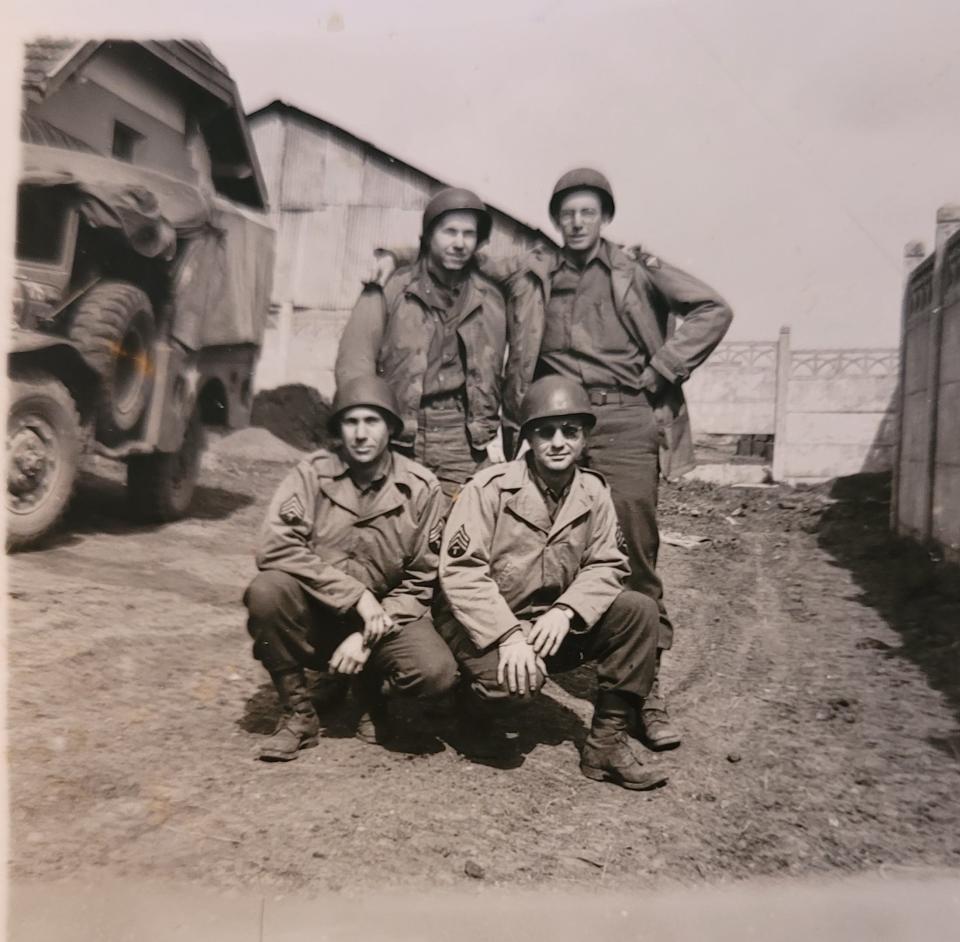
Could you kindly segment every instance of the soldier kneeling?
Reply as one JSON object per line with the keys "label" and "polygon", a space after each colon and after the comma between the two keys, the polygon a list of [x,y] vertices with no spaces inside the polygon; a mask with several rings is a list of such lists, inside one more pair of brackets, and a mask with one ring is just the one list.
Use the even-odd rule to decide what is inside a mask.
{"label": "soldier kneeling", "polygon": [[643,766],[628,745],[627,729],[631,711],[640,709],[654,682],[659,615],[654,600],[621,587],[628,570],[611,495],[601,475],[577,467],[595,418],[586,391],[570,379],[549,375],[533,383],[521,404],[521,435],[531,446],[525,457],[480,471],[465,485],[448,518],[441,552],[440,577],[444,598],[436,626],[451,648],[472,694],[489,702],[525,699],[539,690],[548,671],[563,672],[591,659],[597,662],[598,698],[580,764],[583,774],[594,780],[608,780],[629,789],[650,789],[666,783],[666,776]]}
{"label": "soldier kneeling", "polygon": [[383,742],[389,734],[385,695],[394,693],[425,698],[443,695],[456,683],[456,665],[446,644],[435,630],[429,612],[436,581],[444,499],[436,476],[417,463],[389,450],[390,437],[402,428],[393,396],[385,382],[373,376],[351,380],[336,392],[329,431],[340,442],[334,453],[318,452],[303,460],[281,484],[272,501],[261,534],[257,564],[260,571],[244,594],[254,655],[270,673],[284,711],[277,728],[260,751],[261,759],[282,761],[296,758],[299,750],[317,743],[320,722],[306,683],[304,667],[357,678],[356,690],[363,709],[356,735],[369,742]]}

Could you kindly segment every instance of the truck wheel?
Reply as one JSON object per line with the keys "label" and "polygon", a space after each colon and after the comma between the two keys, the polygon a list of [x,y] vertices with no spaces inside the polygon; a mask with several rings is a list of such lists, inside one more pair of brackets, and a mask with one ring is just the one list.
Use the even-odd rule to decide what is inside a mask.
{"label": "truck wheel", "polygon": [[155,335],[155,322],[151,302],[142,290],[130,284],[116,281],[104,281],[92,288],[79,302],[74,311],[69,336],[77,345],[85,360],[100,378],[100,391],[97,409],[97,435],[105,444],[113,444],[134,428],[142,416],[153,386],[153,347]]}
{"label": "truck wheel", "polygon": [[82,440],[80,422],[74,401],[64,385],[41,372],[14,374],[11,380],[7,432],[7,547],[11,550],[21,549],[39,541],[54,528],[68,506],[76,478]]}
{"label": "truck wheel", "polygon": [[204,440],[203,427],[199,414],[195,411],[188,425],[180,450],[175,453],[159,453],[130,457],[127,466],[127,480],[128,496],[134,512],[139,519],[163,522],[177,519],[185,515],[189,509],[199,475]]}

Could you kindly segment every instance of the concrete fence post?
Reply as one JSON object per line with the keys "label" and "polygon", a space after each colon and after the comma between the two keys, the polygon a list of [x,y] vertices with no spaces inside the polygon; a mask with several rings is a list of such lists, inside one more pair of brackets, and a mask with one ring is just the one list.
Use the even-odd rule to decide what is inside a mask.
{"label": "concrete fence post", "polygon": [[929,335],[930,339],[928,375],[928,419],[929,423],[928,488],[923,538],[927,540],[932,539],[934,526],[934,508],[937,474],[937,458],[941,363],[942,359],[943,317],[942,313],[946,290],[944,275],[946,244],[950,237],[960,229],[960,204],[947,204],[938,209],[935,242],[935,253],[932,290],[932,303]]}
{"label": "concrete fence post", "polygon": [[907,347],[907,322],[910,284],[912,274],[927,256],[924,242],[913,240],[905,244],[903,260],[903,286],[901,306],[899,356],[899,369],[896,410],[897,420],[897,435],[895,443],[892,473],[890,513],[889,526],[895,532],[900,533],[899,518],[901,467],[904,429],[903,421],[906,381]]}
{"label": "concrete fence post", "polygon": [[790,327],[781,327],[778,339],[776,367],[775,412],[775,424],[772,474],[774,481],[780,481],[785,478],[789,465],[788,456],[787,429],[789,380],[791,371]]}

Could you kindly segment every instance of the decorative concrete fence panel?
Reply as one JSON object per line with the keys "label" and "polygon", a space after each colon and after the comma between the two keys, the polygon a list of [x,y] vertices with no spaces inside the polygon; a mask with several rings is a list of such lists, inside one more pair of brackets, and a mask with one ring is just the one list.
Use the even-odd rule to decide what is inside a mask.
{"label": "decorative concrete fence panel", "polygon": [[775,425],[775,410],[778,344],[774,342],[727,342],[721,344],[709,359],[692,376],[684,388],[697,434],[743,435],[760,434],[773,434]]}
{"label": "decorative concrete fence panel", "polygon": [[896,439],[896,395],[899,361],[897,350],[848,349],[844,350],[799,350],[786,352],[783,365],[785,393],[779,404],[779,418],[774,447],[774,479],[791,482],[816,481],[857,472],[886,470],[892,466]]}
{"label": "decorative concrete fence panel", "polygon": [[789,328],[782,328],[778,342],[724,342],[684,386],[696,435],[774,435],[773,478],[790,482],[811,482],[862,471],[885,470],[892,466],[896,440],[896,392],[898,377],[898,353],[893,349],[792,350]]}

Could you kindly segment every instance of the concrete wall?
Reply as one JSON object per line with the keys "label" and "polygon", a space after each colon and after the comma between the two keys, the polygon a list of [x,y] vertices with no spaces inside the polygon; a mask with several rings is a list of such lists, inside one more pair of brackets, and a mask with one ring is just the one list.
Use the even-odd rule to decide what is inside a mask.
{"label": "concrete wall", "polygon": [[696,435],[711,434],[730,435],[773,434],[775,429],[777,360],[779,345],[775,342],[725,342],[720,345],[709,359],[693,374],[684,387]]}
{"label": "concrete wall", "polygon": [[933,541],[943,547],[952,558],[960,560],[960,206],[944,206],[938,213],[935,253],[926,258],[920,243],[909,243],[905,255],[906,280],[902,313],[902,395],[903,435],[898,439],[893,492],[892,523],[897,531],[925,542]]}
{"label": "concrete wall", "polygon": [[[423,207],[443,185],[413,168],[404,165],[327,123],[283,109],[268,109],[251,117],[251,130],[264,173],[278,239],[272,310],[254,383],[257,390],[290,383],[304,383],[331,397],[334,389],[333,369],[340,335],[361,289],[361,279],[371,266],[374,247],[417,244]],[[518,251],[535,243],[534,231],[496,211],[489,250],[500,253]]]}
{"label": "concrete wall", "polygon": [[789,330],[784,327],[777,342],[723,342],[705,364],[696,371],[685,386],[695,437],[706,435],[774,435],[773,478],[790,482],[810,482],[862,471],[891,468],[895,443],[898,361],[897,350],[792,350]]}
{"label": "concrete wall", "polygon": [[780,385],[786,389],[782,402],[778,403],[778,419],[775,433],[773,479],[792,483],[817,481],[864,471],[880,471],[892,468],[897,426],[896,398],[899,360],[898,351],[889,349],[852,349],[848,350],[791,350]]}

